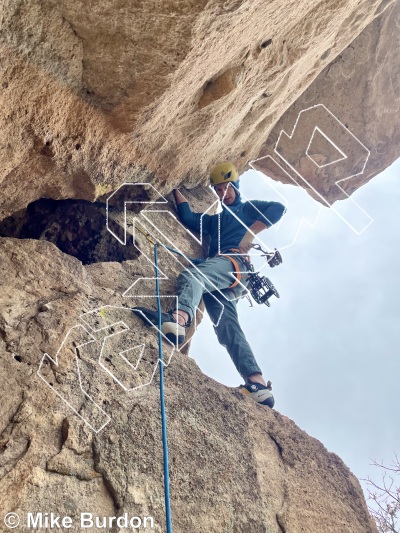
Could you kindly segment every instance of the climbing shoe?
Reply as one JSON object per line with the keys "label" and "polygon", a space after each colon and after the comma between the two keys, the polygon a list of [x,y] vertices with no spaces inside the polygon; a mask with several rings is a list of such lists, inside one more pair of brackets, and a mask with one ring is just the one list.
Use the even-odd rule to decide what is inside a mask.
{"label": "climbing shoe", "polygon": [[[175,319],[171,311],[166,313],[161,313],[161,331],[169,341],[176,345],[182,344],[185,339],[185,326],[181,326]],[[143,307],[132,308],[132,312],[144,321],[147,326],[158,326],[158,312],[154,310]]]}
{"label": "climbing shoe", "polygon": [[269,380],[266,386],[252,381],[248,379],[245,384],[240,386],[239,389],[243,394],[250,395],[251,398],[258,403],[269,406],[271,409],[274,405],[274,397],[272,394],[272,384]]}

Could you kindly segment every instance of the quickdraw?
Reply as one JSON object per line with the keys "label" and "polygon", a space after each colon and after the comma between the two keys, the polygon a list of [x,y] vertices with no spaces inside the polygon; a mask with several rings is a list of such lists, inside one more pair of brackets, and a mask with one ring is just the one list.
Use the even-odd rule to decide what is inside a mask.
{"label": "quickdraw", "polygon": [[[244,261],[249,272],[248,277],[249,293],[256,303],[260,304],[264,304],[270,307],[269,299],[273,296],[279,298],[280,296],[278,292],[270,280],[266,276],[262,276],[257,272],[254,271],[254,267],[250,261]],[[280,252],[275,248],[273,252],[267,252],[263,250],[259,244],[252,244],[253,248],[262,252],[261,257],[264,257],[268,263],[270,267],[274,267],[282,263],[282,258]]]}
{"label": "quickdraw", "polygon": [[267,261],[270,267],[274,267],[277,266],[283,262],[282,257],[279,251],[275,248],[273,252],[267,252],[263,250],[259,244],[253,244],[252,247],[253,248],[257,250],[262,252],[261,257],[264,257]]}

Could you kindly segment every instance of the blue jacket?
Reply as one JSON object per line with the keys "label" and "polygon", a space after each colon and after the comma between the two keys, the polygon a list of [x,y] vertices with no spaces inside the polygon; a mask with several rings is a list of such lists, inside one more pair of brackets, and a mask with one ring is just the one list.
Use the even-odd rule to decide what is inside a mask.
{"label": "blue jacket", "polygon": [[210,238],[209,258],[215,255],[219,252],[223,252],[231,248],[237,248],[242,239],[251,225],[258,220],[262,221],[269,227],[279,221],[286,210],[282,203],[257,200],[243,202],[239,194],[237,194],[235,202],[229,206],[230,212],[224,204],[222,204],[222,212],[217,214],[211,215],[201,213],[193,212],[190,207],[188,202],[184,202],[177,205],[178,213],[180,219],[188,228],[201,234],[201,237],[208,235]]}

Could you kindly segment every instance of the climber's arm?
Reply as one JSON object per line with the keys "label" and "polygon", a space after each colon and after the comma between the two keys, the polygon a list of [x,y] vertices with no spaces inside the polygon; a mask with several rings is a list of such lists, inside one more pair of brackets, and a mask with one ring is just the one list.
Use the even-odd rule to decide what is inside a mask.
{"label": "climber's arm", "polygon": [[253,243],[254,235],[256,235],[262,231],[268,228],[267,224],[259,220],[257,220],[251,225],[239,244],[239,249],[241,254],[247,254],[251,248]]}
{"label": "climber's arm", "polygon": [[174,194],[174,198],[177,206],[182,203],[187,202],[188,202],[187,200],[179,190],[180,189],[174,189],[173,194]]}
{"label": "climber's arm", "polygon": [[248,253],[252,246],[253,240],[255,235],[268,228],[280,220],[280,219],[286,211],[285,206],[278,202],[254,201],[245,205],[252,211],[252,215],[257,219],[249,228],[239,245],[240,252],[244,254]]}
{"label": "climber's arm", "polygon": [[187,200],[177,188],[173,192],[177,207],[179,218],[182,223],[190,229],[199,233],[206,235],[209,233],[209,220],[211,217],[202,213],[197,213],[192,211],[189,204]]}

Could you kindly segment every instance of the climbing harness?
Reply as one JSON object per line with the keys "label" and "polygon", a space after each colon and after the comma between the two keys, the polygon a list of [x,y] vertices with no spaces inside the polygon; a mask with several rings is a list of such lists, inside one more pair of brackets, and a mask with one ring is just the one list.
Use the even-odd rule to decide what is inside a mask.
{"label": "climbing harness", "polygon": [[[247,270],[247,280],[249,287],[249,293],[255,302],[259,304],[264,304],[270,307],[269,299],[273,296],[279,298],[280,296],[270,279],[255,272],[249,256],[241,256]],[[239,249],[233,248],[217,254],[220,256],[227,257],[232,263],[235,274],[235,281],[227,288],[231,289],[236,287],[241,281],[243,276],[238,262],[234,255],[240,253]],[[271,252],[263,250],[259,244],[253,244],[251,248],[262,252],[260,257],[264,257],[268,264],[272,268],[277,266],[283,262],[281,254],[276,248]],[[182,257],[196,265],[201,264],[205,260],[194,258],[189,258],[179,251],[164,244],[156,242],[151,235],[143,230],[139,226],[135,226],[153,246],[158,245]],[[250,306],[253,306],[249,297]]]}
{"label": "climbing harness", "polygon": [[[243,276],[239,264],[234,255],[240,253],[240,249],[232,248],[218,254],[220,256],[227,257],[232,263],[235,275],[235,281],[227,288],[231,289],[237,286],[244,276],[249,286],[249,291],[246,295],[252,308],[252,302],[248,295],[250,294],[256,303],[260,304],[264,304],[270,307],[269,299],[273,296],[280,297],[272,282],[266,276],[260,276],[258,272],[255,272],[249,256],[245,255],[240,255],[248,273]],[[274,267],[282,263],[282,258],[280,252],[275,248],[273,252],[268,252],[262,249],[259,244],[253,244],[252,248],[262,252],[261,257],[264,257],[270,267]]]}
{"label": "climbing harness", "polygon": [[231,289],[237,286],[240,282],[242,278],[242,274],[241,269],[238,262],[234,256],[228,254],[232,253],[236,254],[240,253],[240,249],[232,248],[225,251],[219,253],[216,255],[228,258],[231,262],[233,266],[235,275],[235,281],[227,288]]}
{"label": "climbing harness", "polygon": [[[260,304],[264,304],[270,307],[269,299],[273,296],[279,298],[280,296],[273,284],[266,276],[260,276],[258,272],[255,272],[249,256],[241,256],[247,271],[246,275],[249,288],[249,293],[256,303]],[[243,276],[238,262],[234,255],[240,253],[240,249],[232,248],[217,254],[220,256],[227,257],[232,263],[235,275],[235,281],[227,288],[231,289],[236,287],[241,281]],[[138,225],[136,228],[153,246],[160,246],[180,256],[196,265],[203,263],[205,259],[193,258],[189,258],[179,251],[162,243],[157,243],[150,234],[141,229]],[[276,248],[271,252],[263,250],[259,244],[253,244],[252,248],[262,252],[260,257],[264,257],[268,264],[272,268],[277,266],[283,262],[281,254]],[[251,306],[253,305],[249,297],[247,296]]]}

